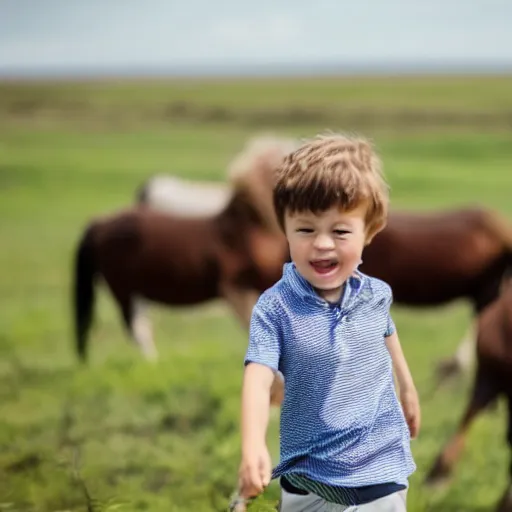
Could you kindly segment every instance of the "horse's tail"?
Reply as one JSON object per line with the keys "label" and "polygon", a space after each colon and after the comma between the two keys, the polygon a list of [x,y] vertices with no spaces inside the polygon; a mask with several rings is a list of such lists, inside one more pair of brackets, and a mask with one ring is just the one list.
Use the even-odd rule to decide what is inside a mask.
{"label": "horse's tail", "polygon": [[94,284],[96,270],[94,258],[93,231],[93,224],[87,228],[80,241],[75,254],[74,279],[74,304],[75,326],[76,346],[77,354],[82,362],[86,362],[87,352],[87,338],[93,317],[95,297]]}

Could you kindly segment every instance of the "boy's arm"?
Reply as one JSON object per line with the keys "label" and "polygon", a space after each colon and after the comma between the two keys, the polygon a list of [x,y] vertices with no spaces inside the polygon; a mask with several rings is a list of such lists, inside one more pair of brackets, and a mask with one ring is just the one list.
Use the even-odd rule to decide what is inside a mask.
{"label": "boy's arm", "polygon": [[270,400],[270,392],[274,377],[274,372],[270,367],[256,363],[248,363],[245,369],[243,382],[241,420],[242,460],[240,470],[240,495],[244,498],[256,496],[270,483],[271,473],[271,459],[266,444],[266,434],[269,420]]}
{"label": "boy's arm", "polygon": [[385,339],[386,345],[391,356],[400,392],[400,393],[409,391],[407,390],[415,391],[415,386],[407,363],[396,331]]}
{"label": "boy's arm", "polygon": [[260,299],[253,310],[249,332],[249,345],[244,360],[245,365],[242,392],[241,417],[241,444],[242,458],[240,470],[240,494],[243,499],[258,495],[270,483],[271,473],[271,459],[266,444],[266,432],[268,426],[272,384],[279,367],[281,348],[281,342],[280,321],[276,304],[272,297],[264,294]]}
{"label": "boy's arm", "polygon": [[420,423],[420,410],[418,394],[415,386],[396,331],[385,338],[386,345],[389,351],[398,383],[400,398],[406,419],[410,429],[411,437],[415,438],[418,434]]}
{"label": "boy's arm", "polygon": [[255,446],[264,446],[266,442],[266,431],[268,426],[270,403],[270,391],[274,378],[274,371],[267,366],[255,363],[250,363],[245,367],[242,392],[241,428],[242,442],[242,453],[252,449]]}

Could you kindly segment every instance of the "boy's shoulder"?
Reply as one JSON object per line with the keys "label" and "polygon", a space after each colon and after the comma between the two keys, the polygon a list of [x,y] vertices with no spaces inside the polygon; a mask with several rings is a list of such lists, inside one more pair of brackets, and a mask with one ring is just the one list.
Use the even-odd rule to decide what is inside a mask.
{"label": "boy's shoulder", "polygon": [[385,281],[380,279],[363,273],[359,271],[355,274],[364,282],[364,288],[366,288],[374,299],[378,300],[383,299],[392,300],[393,294],[391,286]]}
{"label": "boy's shoulder", "polygon": [[265,309],[268,308],[277,307],[282,300],[284,291],[284,280],[281,278],[269,288],[262,293],[260,295],[256,303],[256,307]]}

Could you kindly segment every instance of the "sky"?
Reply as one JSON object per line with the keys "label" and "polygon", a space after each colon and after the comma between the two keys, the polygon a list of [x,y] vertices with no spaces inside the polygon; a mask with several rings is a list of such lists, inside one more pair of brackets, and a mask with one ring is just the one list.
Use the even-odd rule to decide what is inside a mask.
{"label": "sky", "polygon": [[384,69],[413,67],[417,69],[441,67],[467,69],[512,68],[512,0],[502,0],[281,0],[141,0],[0,0],[0,75],[66,73],[70,74],[152,71],[167,73],[216,73],[270,69],[277,73],[291,69],[313,70],[333,66],[341,71],[355,68]]}

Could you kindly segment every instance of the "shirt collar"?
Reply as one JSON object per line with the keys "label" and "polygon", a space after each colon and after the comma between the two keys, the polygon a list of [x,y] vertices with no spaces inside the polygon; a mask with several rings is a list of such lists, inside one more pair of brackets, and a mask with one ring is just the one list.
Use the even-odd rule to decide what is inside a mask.
{"label": "shirt collar", "polygon": [[[285,263],[283,270],[283,276],[286,282],[288,283],[295,294],[309,302],[325,305],[327,301],[318,295],[314,288],[298,271],[294,263]],[[364,292],[365,277],[362,273],[356,270],[345,283],[345,287],[339,305],[345,308],[350,307],[356,297],[365,298],[366,294],[360,292]]]}

